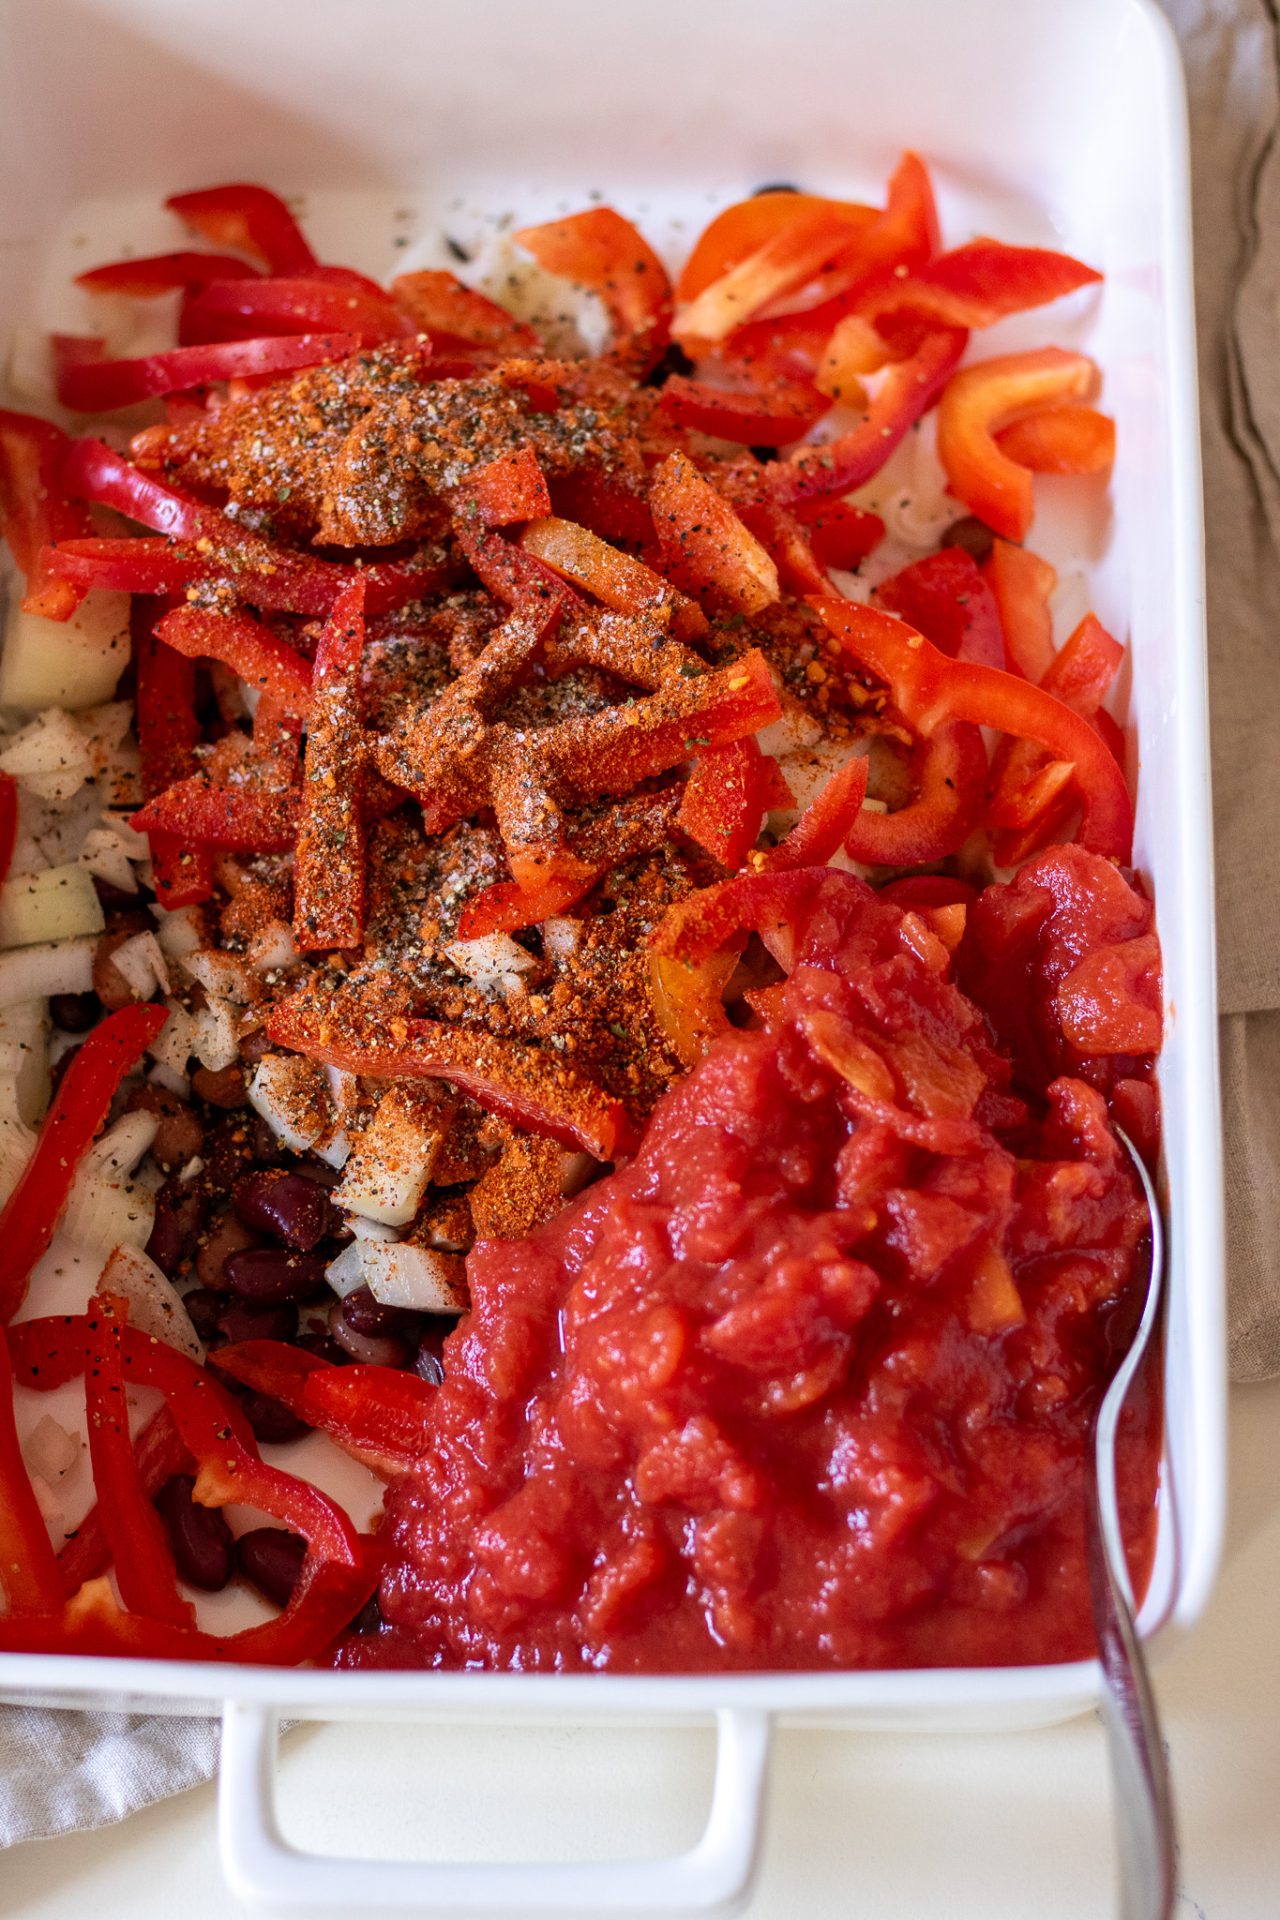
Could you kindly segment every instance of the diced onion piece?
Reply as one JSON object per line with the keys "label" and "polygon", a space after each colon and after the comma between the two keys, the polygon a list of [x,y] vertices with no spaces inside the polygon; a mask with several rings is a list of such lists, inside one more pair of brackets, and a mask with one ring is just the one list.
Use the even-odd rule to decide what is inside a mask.
{"label": "diced onion piece", "polygon": [[152,1194],[128,1178],[128,1170],[150,1146],[158,1123],[156,1115],[137,1113],[127,1114],[96,1143],[78,1168],[61,1222],[68,1237],[88,1250],[104,1256],[120,1244],[145,1248],[154,1222],[155,1203]]}
{"label": "diced onion piece", "polygon": [[5,1204],[17,1183],[35,1147],[36,1135],[34,1131],[19,1121],[6,1115],[0,1119],[0,1205]]}
{"label": "diced onion piece", "polygon": [[239,1023],[235,1008],[226,1000],[210,997],[207,1004],[195,1016],[194,1052],[203,1066],[213,1072],[221,1072],[239,1059]]}
{"label": "diced onion piece", "polygon": [[88,1149],[81,1164],[81,1170],[91,1177],[118,1178],[132,1173],[152,1145],[159,1126],[158,1115],[138,1109],[124,1114]]}
{"label": "diced onion piece", "polygon": [[164,957],[155,934],[149,931],[141,931],[112,951],[110,958],[138,1000],[149,1000],[157,990],[167,994],[171,985]]}
{"label": "diced onion piece", "polygon": [[51,867],[42,872],[10,879],[0,890],[0,948],[10,949],[101,933],[106,923],[90,873],[79,864]]}
{"label": "diced onion piece", "polygon": [[72,718],[60,709],[50,708],[9,739],[0,753],[0,769],[12,775],[23,788],[50,802],[70,800],[93,773],[93,760],[88,740]]}
{"label": "diced onion piece", "polygon": [[92,964],[97,941],[95,937],[85,937],[56,943],[34,945],[0,953],[0,1008],[44,996],[86,993],[92,989]]}
{"label": "diced onion piece", "polygon": [[544,955],[551,960],[569,959],[576,951],[581,939],[584,924],[580,919],[566,916],[552,916],[541,923]]}
{"label": "diced onion piece", "polygon": [[86,872],[122,892],[137,892],[138,883],[129,852],[118,833],[111,828],[92,828],[85,837],[79,855],[79,862]]}
{"label": "diced onion piece", "polygon": [[338,1207],[394,1227],[412,1221],[425,1193],[454,1105],[438,1088],[428,1085],[420,1087],[395,1087],[382,1097],[368,1126],[361,1130],[333,1198]]}
{"label": "diced onion piece", "polygon": [[284,973],[297,966],[300,959],[290,928],[284,921],[272,920],[262,927],[249,942],[245,957],[250,969],[259,974]]}
{"label": "diced onion piece", "polygon": [[155,1262],[137,1246],[125,1244],[115,1247],[107,1258],[98,1283],[101,1290],[123,1295],[129,1303],[129,1323],[135,1329],[176,1349],[200,1364],[205,1359],[204,1349],[180,1295]]}
{"label": "diced onion piece", "polygon": [[28,1125],[36,1124],[47,1104],[49,1091],[49,1070],[48,1049],[49,1019],[47,1002],[41,998],[17,1003],[0,1011],[0,1111]]}
{"label": "diced onion piece", "polygon": [[341,1298],[365,1284],[362,1263],[362,1242],[353,1239],[325,1269],[326,1280],[335,1293]]}
{"label": "diced onion piece", "polygon": [[[169,1017],[149,1049],[152,1060],[167,1076],[162,1083],[171,1086],[174,1092],[185,1092],[188,1063],[196,1045],[196,1023],[194,1017],[174,999],[165,1002]],[[173,1085],[174,1079],[182,1081],[182,1086]]]}
{"label": "diced onion piece", "polygon": [[12,594],[0,663],[0,706],[30,711],[53,707],[75,712],[111,699],[130,654],[130,595],[94,589],[64,623],[21,610],[20,593]]}
{"label": "diced onion piece", "polygon": [[182,967],[208,994],[241,1007],[253,1004],[261,995],[261,986],[242,957],[215,950],[199,950],[182,955]]}
{"label": "diced onion piece", "polygon": [[365,1242],[360,1246],[364,1283],[382,1304],[427,1313],[447,1314],[464,1312],[469,1302],[465,1282],[465,1263],[461,1257],[406,1242]]}
{"label": "diced onion piece", "polygon": [[46,1412],[33,1426],[22,1443],[22,1453],[27,1467],[50,1487],[56,1487],[61,1478],[75,1465],[80,1456],[83,1443]]}
{"label": "diced onion piece", "polygon": [[332,1132],[334,1117],[328,1080],[323,1068],[301,1056],[270,1052],[261,1058],[248,1088],[248,1101],[285,1147],[298,1153],[309,1148]]}
{"label": "diced onion piece", "polygon": [[499,993],[505,997],[524,990],[520,976],[536,965],[534,958],[506,933],[493,933],[468,940],[454,942],[443,950],[451,963],[485,993]]}
{"label": "diced onion piece", "polygon": [[791,695],[784,692],[780,696],[783,709],[779,717],[760,730],[756,737],[761,753],[780,758],[800,748],[815,745],[822,737],[822,729],[807,710]]}
{"label": "diced onion piece", "polygon": [[[199,906],[191,906],[169,911],[154,903],[151,910],[157,919],[157,936],[162,952],[170,959],[182,959],[207,945],[209,933],[203,908]],[[145,848],[145,836],[135,836]]]}

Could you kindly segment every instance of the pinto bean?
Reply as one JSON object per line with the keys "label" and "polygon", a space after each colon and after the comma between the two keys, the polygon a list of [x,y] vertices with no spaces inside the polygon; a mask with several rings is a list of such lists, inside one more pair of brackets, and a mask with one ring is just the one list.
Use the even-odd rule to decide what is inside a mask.
{"label": "pinto bean", "polygon": [[114,951],[134,936],[134,930],[128,928],[103,933],[99,938],[94,954],[92,969],[93,990],[104,1008],[109,1011],[115,1011],[135,1003],[137,997],[132,987],[112,958]]}
{"label": "pinto bean", "polygon": [[156,1496],[153,1503],[165,1528],[180,1579],[203,1591],[216,1592],[225,1587],[231,1575],[233,1562],[233,1536],[221,1512],[196,1503],[193,1498],[194,1477],[178,1474],[167,1481]]}
{"label": "pinto bean", "polygon": [[146,1251],[168,1278],[173,1279],[189,1261],[202,1222],[203,1202],[198,1185],[194,1182],[183,1183],[171,1177],[157,1194],[154,1220]]}
{"label": "pinto bean", "polygon": [[232,1206],[244,1224],[261,1233],[271,1235],[292,1248],[308,1252],[336,1226],[336,1215],[325,1191],[305,1174],[263,1168],[239,1180],[232,1193]]}

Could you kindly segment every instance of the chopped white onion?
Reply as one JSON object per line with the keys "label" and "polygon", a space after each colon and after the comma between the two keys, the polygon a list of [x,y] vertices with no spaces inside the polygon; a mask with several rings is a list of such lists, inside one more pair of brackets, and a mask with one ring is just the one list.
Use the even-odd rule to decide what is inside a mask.
{"label": "chopped white onion", "polygon": [[414,1218],[425,1192],[442,1142],[449,1109],[434,1089],[395,1087],[381,1098],[368,1126],[360,1132],[333,1199],[340,1208],[392,1226],[405,1225]]}
{"label": "chopped white onion", "polygon": [[62,1219],[63,1229],[72,1240],[89,1251],[103,1256],[116,1246],[126,1244],[142,1248],[148,1241],[154,1221],[155,1204],[153,1196],[140,1185],[121,1179],[90,1178],[82,1168],[75,1179]]}
{"label": "chopped white onion", "polygon": [[300,958],[290,927],[284,921],[272,920],[260,929],[249,942],[245,957],[249,965],[257,974],[286,973],[299,964]]}
{"label": "chopped white onion", "polygon": [[0,663],[0,706],[28,711],[56,707],[73,712],[110,700],[130,655],[130,595],[93,589],[64,623],[23,611],[19,593],[12,594]]}
{"label": "chopped white onion", "polygon": [[0,753],[0,770],[7,772],[25,789],[50,802],[70,800],[92,774],[93,764],[89,744],[74,720],[60,709],[50,708],[9,739]]}
{"label": "chopped white onion", "polygon": [[567,959],[575,953],[581,940],[583,921],[572,917],[552,916],[541,923],[544,955],[553,960]]}
{"label": "chopped white onion", "polygon": [[111,1251],[103,1267],[99,1282],[100,1289],[123,1295],[129,1304],[130,1326],[181,1352],[199,1364],[204,1360],[204,1349],[180,1295],[155,1262],[136,1245],[118,1245]]}
{"label": "chopped white onion", "polygon": [[28,1125],[34,1125],[44,1112],[49,1094],[49,1018],[47,1002],[42,998],[16,1004],[0,1011],[0,1111]]}
{"label": "chopped white onion", "polygon": [[524,991],[520,976],[536,965],[534,958],[506,933],[494,933],[468,940],[455,942],[444,949],[445,957],[486,994],[498,993],[505,997]]}
{"label": "chopped white onion", "polygon": [[41,997],[65,993],[80,994],[92,990],[92,966],[97,940],[92,936],[49,944],[33,945],[0,953],[0,1008]]}
{"label": "chopped white onion", "polygon": [[182,1080],[185,1088],[188,1061],[195,1048],[196,1026],[193,1016],[175,1000],[170,999],[165,1002],[168,1018],[148,1050],[157,1067]]}
{"label": "chopped white onion", "polygon": [[364,1281],[376,1299],[385,1305],[429,1313],[459,1313],[467,1307],[468,1299],[465,1283],[465,1263],[460,1257],[406,1242],[364,1242],[361,1246],[361,1261]]}
{"label": "chopped white onion", "polygon": [[269,1053],[261,1058],[248,1088],[248,1101],[284,1146],[297,1153],[312,1147],[332,1131],[333,1113],[327,1078],[322,1068],[301,1056]]}
{"label": "chopped white onion", "polygon": [[360,1242],[353,1239],[335,1258],[325,1270],[326,1281],[341,1299],[364,1284]]}
{"label": "chopped white onion", "polygon": [[34,1149],[36,1138],[35,1131],[7,1114],[0,1118],[0,1205],[5,1204],[21,1176]]}
{"label": "chopped white onion", "polygon": [[75,1465],[80,1455],[84,1443],[46,1412],[33,1426],[22,1443],[22,1453],[28,1468],[51,1488],[56,1487],[61,1478]]}
{"label": "chopped white onion", "polygon": [[102,933],[106,921],[90,874],[80,864],[51,867],[42,872],[9,879],[0,890],[0,948],[11,949]]}
{"label": "chopped white onion", "polygon": [[782,711],[778,718],[760,730],[756,737],[761,753],[780,758],[801,748],[815,745],[822,737],[822,729],[812,716],[794,697],[784,692],[781,696]]}
{"label": "chopped white onion", "polygon": [[[207,945],[208,931],[204,909],[198,905],[168,911],[155,902],[150,909],[157,919],[157,936],[162,952],[170,959],[182,959]],[[136,835],[145,849],[145,838]]]}
{"label": "chopped white onion", "polygon": [[242,957],[211,949],[203,949],[181,955],[181,963],[185,971],[211,996],[241,1007],[250,1005],[261,996],[261,986]]}
{"label": "chopped white onion", "polygon": [[134,935],[111,952],[111,960],[139,1001],[149,1000],[157,990],[168,994],[171,985],[164,957],[155,934],[149,931],[143,931]]}
{"label": "chopped white onion", "polygon": [[106,827],[93,828],[85,835],[78,858],[80,863],[90,874],[122,892],[137,892],[138,883],[129,852],[119,831]]}
{"label": "chopped white onion", "polygon": [[210,997],[206,1006],[195,1015],[194,1051],[203,1066],[214,1072],[219,1072],[234,1064],[239,1059],[239,1029],[236,1011],[227,1000]]}
{"label": "chopped white onion", "polygon": [[91,1178],[117,1179],[132,1173],[152,1145],[159,1126],[159,1116],[141,1109],[124,1114],[94,1142],[83,1157],[80,1170]]}

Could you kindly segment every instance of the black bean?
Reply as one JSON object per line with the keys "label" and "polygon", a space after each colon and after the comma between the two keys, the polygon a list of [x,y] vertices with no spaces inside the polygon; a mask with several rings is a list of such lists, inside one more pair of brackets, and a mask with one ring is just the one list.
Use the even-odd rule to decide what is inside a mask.
{"label": "black bean", "polygon": [[398,1334],[417,1333],[423,1316],[413,1311],[383,1304],[373,1294],[367,1286],[360,1286],[346,1295],[342,1302],[341,1317],[352,1331],[375,1337]]}
{"label": "black bean", "polygon": [[239,1571],[264,1597],[283,1607],[287,1606],[299,1578],[306,1551],[306,1542],[299,1536],[286,1529],[263,1527],[241,1534],[236,1543],[236,1558]]}
{"label": "black bean", "polygon": [[695,371],[695,364],[677,343],[669,344],[661,359],[645,377],[642,384],[648,387],[661,388],[674,375],[688,376]]}
{"label": "black bean", "polygon": [[346,1364],[350,1357],[343,1347],[326,1332],[322,1330],[302,1332],[294,1343],[302,1350],[336,1365]]}
{"label": "black bean", "polygon": [[243,1300],[258,1306],[272,1306],[303,1301],[325,1287],[326,1262],[322,1255],[300,1253],[278,1248],[252,1248],[230,1254],[222,1267],[229,1288]]}
{"label": "black bean", "polygon": [[240,1406],[256,1438],[262,1443],[283,1443],[299,1438],[310,1430],[306,1422],[300,1419],[283,1403],[266,1394],[250,1389],[239,1397]]}
{"label": "black bean", "polygon": [[979,564],[984,563],[991,554],[995,537],[990,527],[976,516],[965,516],[953,523],[942,536],[941,545],[960,548]]}
{"label": "black bean", "polygon": [[183,1297],[183,1303],[199,1338],[207,1345],[217,1342],[221,1337],[220,1319],[226,1307],[225,1296],[211,1289],[199,1286],[189,1290]]}
{"label": "black bean", "polygon": [[312,1250],[336,1225],[336,1215],[326,1192],[313,1180],[303,1174],[263,1168],[238,1181],[232,1193],[232,1204],[240,1220],[251,1229],[274,1236],[290,1247],[304,1252]]}
{"label": "black bean", "polygon": [[792,182],[768,182],[752,190],[752,197],[759,197],[763,195],[779,193],[798,194],[803,190]]}
{"label": "black bean", "polygon": [[429,1384],[436,1385],[442,1384],[445,1377],[442,1350],[444,1341],[458,1324],[455,1319],[432,1315],[427,1322],[418,1346],[415,1362],[415,1369],[420,1377]]}
{"label": "black bean", "polygon": [[297,1308],[291,1304],[264,1306],[234,1298],[224,1305],[218,1320],[218,1329],[229,1344],[248,1340],[271,1339],[288,1342],[296,1336],[298,1325]]}
{"label": "black bean", "polygon": [[101,1018],[104,1010],[96,994],[92,992],[78,993],[64,993],[51,996],[49,1004],[51,1018],[55,1026],[69,1034],[81,1034],[90,1030]]}
{"label": "black bean", "polygon": [[202,1506],[193,1500],[194,1477],[178,1474],[167,1481],[156,1496],[153,1503],[166,1530],[178,1575],[188,1584],[204,1591],[216,1592],[225,1587],[231,1575],[233,1559],[233,1544],[231,1532],[220,1511]]}

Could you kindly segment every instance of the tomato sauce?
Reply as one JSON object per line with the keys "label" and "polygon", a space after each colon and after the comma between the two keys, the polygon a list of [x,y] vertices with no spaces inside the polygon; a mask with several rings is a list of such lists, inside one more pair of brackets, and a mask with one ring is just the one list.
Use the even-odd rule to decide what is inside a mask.
{"label": "tomato sauce", "polygon": [[[1082,1465],[1089,1418],[1108,1372],[1110,1321],[1134,1276],[1146,1225],[1144,1203],[1098,1088],[1077,1071],[1032,1091],[1036,1062],[998,1046],[987,1014],[953,982],[951,956],[921,914],[900,911],[848,875],[816,872],[784,935],[789,977],[753,997],[758,1024],[724,1038],[659,1104],[637,1157],[522,1241],[481,1243],[468,1262],[473,1311],[448,1342],[428,1459],[389,1491],[383,1636],[349,1643],[344,1661],[521,1669],[672,1670],[1020,1663],[1084,1656],[1092,1640],[1083,1546]],[[1150,1380],[1123,1437],[1122,1504],[1139,1584],[1153,1548],[1159,1388]],[[1047,1047],[1058,1015],[1055,982],[1028,965],[999,978]],[[1075,905],[1081,951],[1145,937],[1150,909],[1115,875],[1136,907],[1128,933]],[[1071,849],[1077,881],[1096,883],[1102,863]]]}

